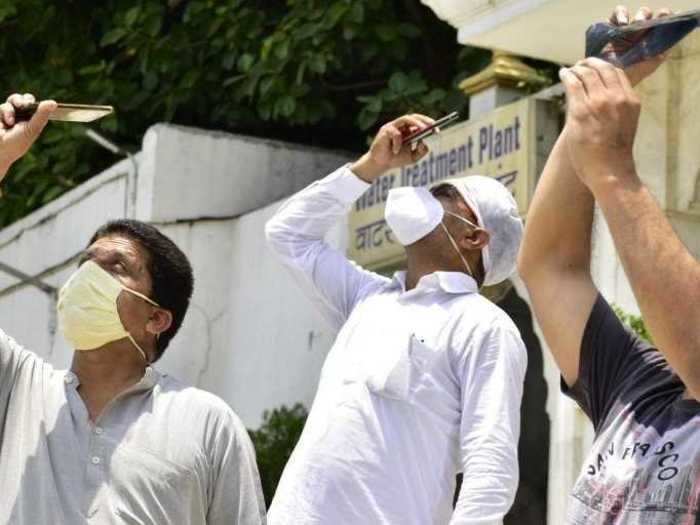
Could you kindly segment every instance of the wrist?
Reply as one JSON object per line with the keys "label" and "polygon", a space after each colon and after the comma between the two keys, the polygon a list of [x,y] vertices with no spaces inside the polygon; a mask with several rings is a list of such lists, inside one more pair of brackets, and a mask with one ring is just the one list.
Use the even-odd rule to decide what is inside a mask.
{"label": "wrist", "polygon": [[580,173],[581,177],[590,190],[595,194],[598,189],[604,189],[612,185],[617,185],[621,183],[636,183],[639,181],[633,156],[630,154],[612,158],[602,159],[599,161],[594,158],[590,158],[586,160],[581,168]]}
{"label": "wrist", "polygon": [[385,172],[385,168],[378,165],[367,152],[366,153],[350,166],[350,170],[359,178],[368,183],[371,183]]}
{"label": "wrist", "polygon": [[587,179],[586,183],[596,199],[600,201],[616,190],[621,189],[634,189],[639,188],[642,184],[641,180],[638,175],[633,161],[629,162],[624,162],[608,164],[595,175]]}

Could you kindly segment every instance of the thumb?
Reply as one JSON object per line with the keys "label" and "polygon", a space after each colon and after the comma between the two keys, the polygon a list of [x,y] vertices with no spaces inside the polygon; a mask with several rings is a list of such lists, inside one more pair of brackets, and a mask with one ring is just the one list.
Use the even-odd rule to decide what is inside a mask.
{"label": "thumb", "polygon": [[35,113],[27,124],[26,128],[25,128],[32,140],[36,139],[46,125],[52,112],[57,108],[57,103],[51,99],[47,101],[42,101],[39,105]]}

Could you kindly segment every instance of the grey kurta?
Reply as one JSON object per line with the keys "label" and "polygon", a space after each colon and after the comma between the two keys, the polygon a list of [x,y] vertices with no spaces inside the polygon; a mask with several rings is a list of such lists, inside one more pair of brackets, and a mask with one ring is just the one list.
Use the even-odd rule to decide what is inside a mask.
{"label": "grey kurta", "polygon": [[77,391],[78,379],[72,372],[56,369],[32,353],[25,350],[0,330],[0,522],[21,525],[99,523],[178,525],[223,524],[257,525],[265,523],[264,505],[253,447],[240,420],[222,400],[199,389],[187,387],[149,367],[142,380],[109,403],[95,423],[90,422],[85,406]]}

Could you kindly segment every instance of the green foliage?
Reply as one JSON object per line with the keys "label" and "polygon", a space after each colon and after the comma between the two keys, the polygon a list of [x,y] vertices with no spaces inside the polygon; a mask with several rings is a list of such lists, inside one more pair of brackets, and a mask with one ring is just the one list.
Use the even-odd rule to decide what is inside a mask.
{"label": "green foliage", "polygon": [[629,326],[636,334],[650,342],[653,343],[651,335],[648,331],[642,317],[626,313],[623,309],[616,305],[613,305],[613,309],[622,322]]}
{"label": "green foliage", "polygon": [[263,416],[264,422],[257,431],[248,431],[256,449],[258,467],[259,467],[266,504],[270,505],[283,470],[300,436],[308,414],[305,408],[299,403],[290,409],[283,406],[270,412],[266,411]]}
{"label": "green foliage", "polygon": [[[421,111],[435,115],[465,108],[466,99],[456,88],[456,82],[486,65],[490,53],[458,45],[455,30],[440,20],[418,0],[101,0],[4,0],[0,5],[0,48],[5,73],[0,80],[0,93],[29,92],[58,101],[114,104],[117,114],[96,124],[97,129],[131,149],[137,149],[144,131],[153,123],[163,121],[295,141],[320,146],[359,150],[378,123],[408,111]],[[51,124],[37,147],[10,174],[0,212],[0,227],[45,203],[117,160],[85,139],[80,126]]]}

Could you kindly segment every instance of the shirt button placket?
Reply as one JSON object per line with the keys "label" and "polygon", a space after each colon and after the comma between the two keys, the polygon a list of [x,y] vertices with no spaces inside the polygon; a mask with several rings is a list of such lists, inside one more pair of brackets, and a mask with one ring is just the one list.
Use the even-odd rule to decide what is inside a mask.
{"label": "shirt button placket", "polygon": [[101,437],[104,433],[104,428],[100,426],[95,426],[91,429],[90,444],[88,454],[88,459],[90,466],[86,480],[87,485],[85,492],[87,507],[86,517],[92,521],[99,513],[99,494],[105,473],[103,465],[104,459],[103,455],[104,451],[101,445]]}

